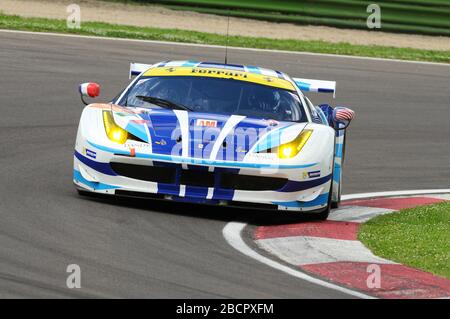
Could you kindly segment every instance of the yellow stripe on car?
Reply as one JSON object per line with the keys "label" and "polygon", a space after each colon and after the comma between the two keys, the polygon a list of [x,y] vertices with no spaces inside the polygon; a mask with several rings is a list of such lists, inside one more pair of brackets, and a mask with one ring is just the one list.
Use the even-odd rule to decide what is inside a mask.
{"label": "yellow stripe on car", "polygon": [[277,77],[232,70],[216,68],[186,67],[159,67],[150,69],[144,73],[144,76],[195,76],[219,78],[231,79],[244,81],[289,90],[295,90],[295,88],[291,82]]}

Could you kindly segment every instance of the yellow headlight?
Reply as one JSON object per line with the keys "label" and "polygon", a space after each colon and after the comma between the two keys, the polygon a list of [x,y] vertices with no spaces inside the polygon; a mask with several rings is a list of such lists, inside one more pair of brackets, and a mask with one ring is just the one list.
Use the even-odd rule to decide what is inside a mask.
{"label": "yellow headlight", "polygon": [[280,145],[278,148],[278,157],[282,159],[285,159],[294,157],[299,153],[306,143],[310,137],[313,131],[311,130],[305,130],[300,133],[298,137],[291,142],[284,144]]}
{"label": "yellow headlight", "polygon": [[293,147],[290,145],[285,145],[280,148],[280,157],[283,158],[291,158],[293,153],[294,153],[294,147]]}
{"label": "yellow headlight", "polygon": [[124,144],[128,139],[128,132],[123,129],[117,125],[114,121],[113,115],[111,111],[103,111],[102,116],[103,114],[103,120],[106,134],[111,141],[121,144]]}

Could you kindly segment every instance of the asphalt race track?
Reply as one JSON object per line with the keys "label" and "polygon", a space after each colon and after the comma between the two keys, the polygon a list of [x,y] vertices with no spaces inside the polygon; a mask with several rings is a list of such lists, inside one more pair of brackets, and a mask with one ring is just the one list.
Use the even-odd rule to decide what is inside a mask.
{"label": "asphalt race track", "polygon": [[[82,108],[76,87],[80,82],[95,81],[102,85],[102,97],[107,100],[115,96],[128,81],[128,70],[130,61],[148,63],[172,59],[223,61],[224,50],[215,48],[0,32],[0,177],[0,297],[78,297],[209,298],[224,297],[247,298],[332,298],[349,296],[289,276],[240,254],[227,244],[222,235],[223,226],[231,220],[255,223],[277,221],[280,215],[149,201],[103,200],[79,197],[72,184],[72,158],[77,125]],[[249,64],[278,69],[299,77],[337,80],[337,97],[334,102],[329,96],[312,96],[314,103],[330,102],[351,107],[358,113],[350,128],[345,164],[344,193],[436,188],[449,188],[450,164],[450,66],[251,51],[230,49],[229,63]],[[80,264],[82,289],[67,289],[66,284],[68,264]]]}

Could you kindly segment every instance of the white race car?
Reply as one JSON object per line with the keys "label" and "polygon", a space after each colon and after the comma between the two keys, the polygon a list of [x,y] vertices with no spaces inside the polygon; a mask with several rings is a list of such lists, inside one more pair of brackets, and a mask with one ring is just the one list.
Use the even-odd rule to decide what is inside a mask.
{"label": "white race car", "polygon": [[[143,197],[217,205],[226,205],[252,208],[286,210],[315,213],[318,219],[326,219],[331,208],[339,204],[342,179],[342,163],[346,130],[355,113],[348,108],[325,105],[314,106],[302,92],[335,93],[336,82],[293,78],[281,72],[250,66],[188,61],[170,61],[150,65],[131,63],[130,78],[136,77],[111,103],[87,105],[82,112],[75,145],[73,180],[80,193],[92,192],[122,196]],[[98,96],[100,87],[95,83],[84,83],[79,89],[83,99]]]}

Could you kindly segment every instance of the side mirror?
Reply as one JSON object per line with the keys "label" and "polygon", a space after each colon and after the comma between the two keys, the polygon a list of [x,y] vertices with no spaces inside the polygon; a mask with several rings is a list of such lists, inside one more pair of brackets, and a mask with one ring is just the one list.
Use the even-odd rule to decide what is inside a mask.
{"label": "side mirror", "polygon": [[332,116],[334,127],[337,130],[342,130],[347,129],[355,115],[354,111],[350,109],[345,107],[340,107],[338,106],[334,108]]}
{"label": "side mirror", "polygon": [[82,102],[86,105],[89,104],[83,99],[86,97],[95,98],[99,96],[100,94],[100,85],[96,83],[91,82],[89,83],[84,83],[80,84],[78,89],[81,97]]}

